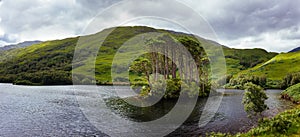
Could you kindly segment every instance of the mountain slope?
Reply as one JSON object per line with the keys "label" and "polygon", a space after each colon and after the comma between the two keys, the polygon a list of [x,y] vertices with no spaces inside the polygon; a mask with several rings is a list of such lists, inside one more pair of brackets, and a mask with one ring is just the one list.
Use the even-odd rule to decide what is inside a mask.
{"label": "mountain slope", "polygon": [[12,49],[21,48],[29,46],[40,43],[43,41],[27,41],[20,43],[16,44],[8,45],[1,47],[0,46],[0,51],[4,51]]}
{"label": "mountain slope", "polygon": [[[151,32],[161,32],[169,34],[176,38],[182,38],[187,37],[191,39],[196,39],[193,35],[171,31],[151,28],[150,27],[137,26],[133,27],[121,27],[106,29],[96,34],[80,37],[86,40],[82,45],[79,50],[82,56],[76,59],[75,65],[72,69],[72,62],[75,48],[79,37],[60,40],[48,41],[22,48],[14,49],[0,53],[0,82],[16,82],[20,84],[72,84],[71,71],[80,72],[86,75],[92,76],[91,64],[93,59],[88,56],[92,53],[89,51],[94,51],[97,44],[103,42],[96,59],[95,76],[98,84],[111,83],[111,65],[115,54],[122,44],[123,44],[131,38],[140,34]],[[269,53],[261,49],[253,49],[246,50],[232,49],[223,46],[226,58],[228,71],[229,74],[235,74],[241,70],[249,68],[255,64],[260,63],[271,58],[277,54],[273,53]],[[211,48],[209,52],[214,52],[214,46],[222,46],[209,40],[201,39],[200,45],[206,45]],[[78,74],[76,78],[83,80],[82,76]],[[118,60],[117,63],[122,65],[122,60]],[[125,70],[129,68],[121,68]],[[227,70],[219,70],[223,72]],[[109,36],[105,38],[106,34]]]}
{"label": "mountain slope", "polygon": [[290,51],[289,50],[289,54],[291,52],[295,52],[300,51],[300,47],[298,47]]}
{"label": "mountain slope", "polygon": [[262,49],[256,49],[258,48],[252,49],[240,49],[228,48],[224,48],[224,52],[227,64],[227,73],[232,75],[236,74],[241,71],[246,69],[251,68],[257,65],[257,64],[265,62],[269,60],[273,57],[277,55],[277,53],[271,52],[267,52],[266,50]]}
{"label": "mountain slope", "polygon": [[274,57],[268,61],[264,63],[262,63],[254,67],[249,69],[242,72],[241,73],[241,74],[245,74],[258,75],[263,75],[267,76],[270,80],[281,80],[289,73],[300,72],[300,52],[293,52],[289,53],[282,53]]}

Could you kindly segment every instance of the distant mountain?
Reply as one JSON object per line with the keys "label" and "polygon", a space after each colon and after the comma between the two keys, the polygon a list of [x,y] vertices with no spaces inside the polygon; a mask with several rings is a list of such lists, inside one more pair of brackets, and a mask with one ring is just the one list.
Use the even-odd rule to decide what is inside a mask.
{"label": "distant mountain", "polygon": [[35,40],[37,41],[27,41],[16,44],[8,45],[1,47],[0,46],[0,51],[3,51],[12,49],[21,48],[33,45],[33,44],[37,44],[43,42],[41,41]]}
{"label": "distant mountain", "polygon": [[294,49],[290,51],[289,52],[289,53],[294,52],[300,51],[300,47],[298,47]]}

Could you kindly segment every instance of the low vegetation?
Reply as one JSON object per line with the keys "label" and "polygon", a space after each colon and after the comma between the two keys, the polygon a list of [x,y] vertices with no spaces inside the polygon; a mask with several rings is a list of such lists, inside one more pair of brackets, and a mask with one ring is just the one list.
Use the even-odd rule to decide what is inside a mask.
{"label": "low vegetation", "polygon": [[258,126],[245,133],[239,133],[234,135],[223,133],[213,133],[209,134],[209,136],[214,137],[254,137],[252,136],[259,137],[265,137],[270,136],[274,137],[297,136],[300,132],[300,111],[299,107],[294,109],[285,111],[281,113],[270,119],[266,118],[260,121],[259,122]]}
{"label": "low vegetation", "polygon": [[290,73],[286,75],[283,79],[281,86],[282,89],[285,89],[294,85],[300,83],[300,72],[296,73]]}
{"label": "low vegetation", "polygon": [[269,99],[268,98],[266,94],[263,89],[263,88],[254,84],[250,82],[243,85],[245,86],[245,90],[244,95],[242,101],[242,103],[244,106],[245,111],[249,114],[247,115],[250,116],[260,114],[267,109],[268,109],[267,105],[265,104],[265,100]]}
{"label": "low vegetation", "polygon": [[294,85],[288,88],[281,93],[282,97],[282,98],[290,100],[294,102],[294,103],[298,103],[299,105],[300,101],[300,83],[295,85]]}
{"label": "low vegetation", "polygon": [[225,86],[226,88],[241,89],[245,89],[245,84],[250,82],[254,84],[259,85],[261,87],[265,88],[269,87],[267,85],[267,78],[264,76],[249,75],[241,74],[243,75],[239,75],[234,77],[227,78],[227,82],[229,79],[229,81]]}
{"label": "low vegetation", "polygon": [[299,105],[300,101],[300,74],[299,72],[297,73],[287,74],[283,80],[282,83],[281,87],[284,89],[286,89],[281,93],[281,97],[288,100],[295,102],[293,103],[298,103]]}

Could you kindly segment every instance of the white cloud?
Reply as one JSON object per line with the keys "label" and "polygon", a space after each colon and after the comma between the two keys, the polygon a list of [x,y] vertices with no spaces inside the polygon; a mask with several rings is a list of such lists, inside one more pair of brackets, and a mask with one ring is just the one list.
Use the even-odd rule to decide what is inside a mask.
{"label": "white cloud", "polygon": [[261,48],[265,49],[269,51],[280,52],[287,52],[296,47],[299,46],[300,40],[300,39],[284,39],[289,33],[290,35],[290,30],[288,29],[284,29],[286,30],[281,30],[277,32],[270,32],[259,34],[261,35],[245,37],[234,40],[225,40],[220,42],[222,43],[226,43],[226,45],[233,45],[230,47],[237,48]]}
{"label": "white cloud", "polygon": [[4,32],[0,27],[0,37],[3,37],[4,36]]}
{"label": "white cloud", "polygon": [[[263,1],[259,0],[248,1],[232,0],[178,0],[187,5],[197,12],[209,22],[219,37],[220,43],[230,47],[241,48],[254,48],[252,47],[263,48],[272,51],[287,51],[295,47],[300,45],[300,10],[298,7],[300,1],[286,0],[288,1],[274,0],[267,0]],[[46,40],[64,38],[79,35],[83,29],[87,26],[90,20],[101,11],[106,8],[119,1],[119,0],[47,0],[17,0],[15,1],[5,0],[0,3],[0,43],[11,43],[29,40]],[[202,26],[194,18],[198,15],[193,15],[192,11],[167,0],[163,1],[148,0],[146,1],[134,3],[134,1],[126,7],[119,6],[116,10],[100,17],[96,29],[89,30],[92,32],[97,32],[105,28],[122,24],[119,20],[127,21],[137,16],[146,15],[168,16],[175,19],[181,20],[184,24],[189,26],[195,30]],[[165,22],[153,19],[145,19],[143,20],[137,20],[125,23],[125,25],[148,25],[160,28],[170,29],[183,31],[176,25],[171,25]],[[200,35],[210,29],[201,28],[202,32],[195,32]]]}

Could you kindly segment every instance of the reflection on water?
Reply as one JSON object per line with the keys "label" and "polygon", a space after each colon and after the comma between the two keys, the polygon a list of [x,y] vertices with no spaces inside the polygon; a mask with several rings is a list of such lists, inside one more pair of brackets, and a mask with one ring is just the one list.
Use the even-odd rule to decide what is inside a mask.
{"label": "reflection on water", "polygon": [[[108,107],[112,109],[115,113],[134,121],[139,122],[145,122],[155,120],[162,117],[163,116],[170,112],[170,111],[175,105],[177,101],[177,99],[169,100],[161,100],[157,103],[152,106],[146,107],[137,107],[129,104],[122,99],[120,98],[110,98],[105,100]],[[201,113],[200,113],[203,108],[205,104],[207,99],[205,98],[206,99],[202,99],[198,100],[197,104],[193,112],[188,120],[188,121],[196,119],[199,120]]]}
{"label": "reflection on water", "polygon": [[[43,86],[39,87],[21,86],[16,86],[8,84],[0,84],[0,136],[105,136],[101,131],[91,124],[91,123],[82,112],[84,108],[80,108],[78,102],[78,98],[84,99],[88,102],[94,102],[96,95],[100,95],[105,98],[106,105],[112,109],[114,113],[124,118],[139,122],[151,121],[160,118],[169,112],[175,104],[177,100],[162,100],[153,106],[142,108],[134,107],[117,98],[113,88],[109,86],[98,86],[96,92],[87,88],[83,88],[80,90],[74,90],[72,86]],[[197,105],[187,121],[175,131],[168,136],[199,136],[211,131],[229,132],[234,133],[247,130],[256,123],[256,120],[249,119],[243,109],[241,102],[243,93],[239,90],[226,90],[226,96],[224,96],[221,104],[215,116],[205,127],[199,128],[198,121],[207,99],[198,99]],[[267,103],[270,108],[263,114],[267,116],[272,116],[281,111],[293,107],[291,103],[284,101],[279,98],[280,90],[267,90],[268,98]],[[122,127],[121,133],[126,131],[128,134],[137,135],[131,130],[137,130],[132,127]],[[107,123],[113,123],[117,126],[119,121],[112,119],[107,119]],[[92,111],[104,112],[101,106]],[[127,90],[123,87],[120,87],[116,90]],[[124,91],[124,97],[128,97]]]}
{"label": "reflection on water", "polygon": [[[201,115],[202,111],[207,99],[203,98],[198,99],[197,105],[187,121],[179,128],[168,136],[195,136],[204,135],[205,133],[214,131],[217,132],[229,132],[231,133],[244,132],[248,130],[257,123],[257,118],[248,119],[247,115],[243,109],[243,105],[241,103],[243,94],[243,90],[226,90],[220,107],[215,115],[207,125],[201,128],[198,127],[198,121]],[[169,112],[175,104],[177,100],[162,100],[153,106],[147,107],[142,108],[133,106],[127,103],[119,98],[111,98],[107,100],[107,106],[114,110],[114,112],[126,118],[136,121],[142,122],[154,120],[163,116]],[[269,98],[266,102],[270,108],[262,114],[266,116],[266,117],[270,117],[275,115],[279,112],[293,107],[293,104],[280,99],[280,90],[267,90],[266,92]]]}

